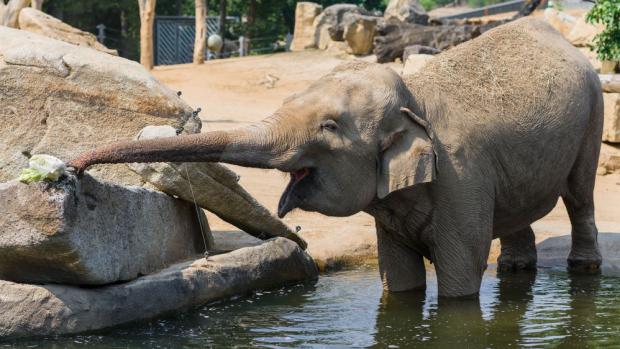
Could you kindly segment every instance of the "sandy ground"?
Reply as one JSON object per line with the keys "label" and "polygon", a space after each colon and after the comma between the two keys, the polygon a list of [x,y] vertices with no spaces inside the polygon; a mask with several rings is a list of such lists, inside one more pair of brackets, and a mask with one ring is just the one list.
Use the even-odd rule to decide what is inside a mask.
{"label": "sandy ground", "polygon": [[[347,58],[317,50],[211,61],[201,66],[183,65],[157,67],[153,72],[157,78],[175,90],[182,91],[184,99],[195,108],[202,107],[203,131],[233,128],[262,119],[277,109],[284,98],[303,89]],[[291,227],[300,226],[302,234],[309,242],[309,253],[325,260],[336,260],[344,254],[362,256],[375,254],[375,232],[372,217],[362,213],[346,218],[327,217],[320,214],[295,210],[284,219]],[[241,177],[240,183],[265,206],[275,213],[279,197],[289,178],[275,170],[264,170],[231,166]],[[595,197],[597,222],[600,232],[620,232],[620,174],[597,177]],[[551,236],[570,234],[570,222],[561,201],[548,216],[533,225],[539,241]],[[207,214],[213,231],[237,231],[239,230],[211,214]],[[494,245],[489,262],[494,262],[497,255],[497,244]],[[279,78],[273,87],[269,86],[267,75]],[[397,64],[390,64],[398,72],[403,68]]]}

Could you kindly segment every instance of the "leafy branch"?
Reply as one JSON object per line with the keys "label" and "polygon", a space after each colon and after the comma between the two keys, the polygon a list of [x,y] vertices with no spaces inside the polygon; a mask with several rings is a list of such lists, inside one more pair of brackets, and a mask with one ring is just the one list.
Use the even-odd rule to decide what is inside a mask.
{"label": "leafy branch", "polygon": [[596,51],[597,55],[600,60],[616,61],[620,60],[620,0],[598,0],[593,7],[588,13],[586,17],[587,22],[593,24],[600,23],[605,25],[605,29],[594,37],[593,42],[593,50]]}

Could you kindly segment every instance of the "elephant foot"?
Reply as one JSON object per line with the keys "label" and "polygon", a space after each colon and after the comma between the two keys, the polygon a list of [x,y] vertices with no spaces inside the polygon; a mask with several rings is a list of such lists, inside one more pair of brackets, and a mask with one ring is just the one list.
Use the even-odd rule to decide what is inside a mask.
{"label": "elephant foot", "polygon": [[537,259],[535,253],[533,256],[530,254],[515,254],[511,253],[507,255],[503,252],[498,259],[497,264],[497,270],[501,272],[515,272],[523,270],[536,270],[537,263]]}
{"label": "elephant foot", "polygon": [[600,273],[600,268],[602,261],[600,258],[596,259],[597,258],[592,259],[574,258],[569,257],[567,260],[568,264],[568,271],[572,273],[595,274]]}
{"label": "elephant foot", "polygon": [[602,257],[597,247],[596,249],[584,251],[583,252],[572,250],[567,260],[568,265],[568,269],[570,272],[577,273],[595,274],[600,272],[600,267],[602,263]]}
{"label": "elephant foot", "polygon": [[500,237],[501,249],[501,253],[497,261],[497,268],[499,272],[515,272],[523,270],[536,270],[537,264],[537,256],[534,233],[530,226],[529,226],[512,234]]}

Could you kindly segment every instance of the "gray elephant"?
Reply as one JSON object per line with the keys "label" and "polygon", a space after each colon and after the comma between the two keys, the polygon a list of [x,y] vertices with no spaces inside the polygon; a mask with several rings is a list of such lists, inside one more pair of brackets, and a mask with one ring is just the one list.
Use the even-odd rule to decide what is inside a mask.
{"label": "gray elephant", "polygon": [[497,28],[435,57],[421,72],[402,78],[384,65],[355,62],[343,64],[305,90],[285,100],[282,106],[270,117],[246,128],[153,140],[124,142],[102,147],[79,156],[69,163],[80,173],[92,164],[164,161],[215,161],[260,168],[274,168],[291,174],[278,208],[280,218],[295,208],[341,217],[364,211],[376,218],[380,271],[385,288],[393,292],[425,287],[424,256],[436,266],[439,295],[453,297],[478,294],[493,237],[501,240],[502,250],[499,264],[502,269],[536,267],[535,239],[530,224],[546,215],[561,196],[571,217],[573,244],[568,260],[572,270],[597,270],[601,262],[594,219],[593,192],[603,121],[603,103],[598,76],[585,58],[548,25],[536,19],[525,18]]}

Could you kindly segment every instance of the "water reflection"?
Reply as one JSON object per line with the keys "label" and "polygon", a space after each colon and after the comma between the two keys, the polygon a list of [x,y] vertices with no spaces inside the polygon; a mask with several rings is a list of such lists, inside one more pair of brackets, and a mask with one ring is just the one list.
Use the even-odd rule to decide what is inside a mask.
{"label": "water reflection", "polygon": [[[425,343],[438,348],[452,348],[456,347],[475,348],[501,348],[521,342],[521,335],[519,325],[525,314],[527,305],[533,298],[531,290],[536,278],[536,273],[520,273],[506,275],[498,274],[496,282],[486,286],[497,291],[483,290],[480,299],[459,300],[437,299],[435,287],[431,284],[426,293],[383,293],[376,323],[375,347],[421,345]],[[490,305],[491,320],[485,319],[481,306],[481,300]]]}
{"label": "water reflection", "polygon": [[249,297],[232,300],[148,322],[83,336],[73,336],[12,343],[19,347],[34,345],[39,348],[82,348],[85,344],[112,347],[134,348],[177,347],[195,348],[214,347],[323,348],[327,347],[416,348],[539,348],[543,347],[566,348],[620,347],[620,278],[585,275],[570,275],[564,272],[542,270],[537,273],[497,274],[492,270],[485,275],[479,299],[452,301],[437,298],[436,280],[431,270],[427,277],[429,285],[426,292],[394,293],[383,292],[377,271],[373,269],[359,269],[330,274],[321,278],[316,284],[299,285],[259,292]]}

